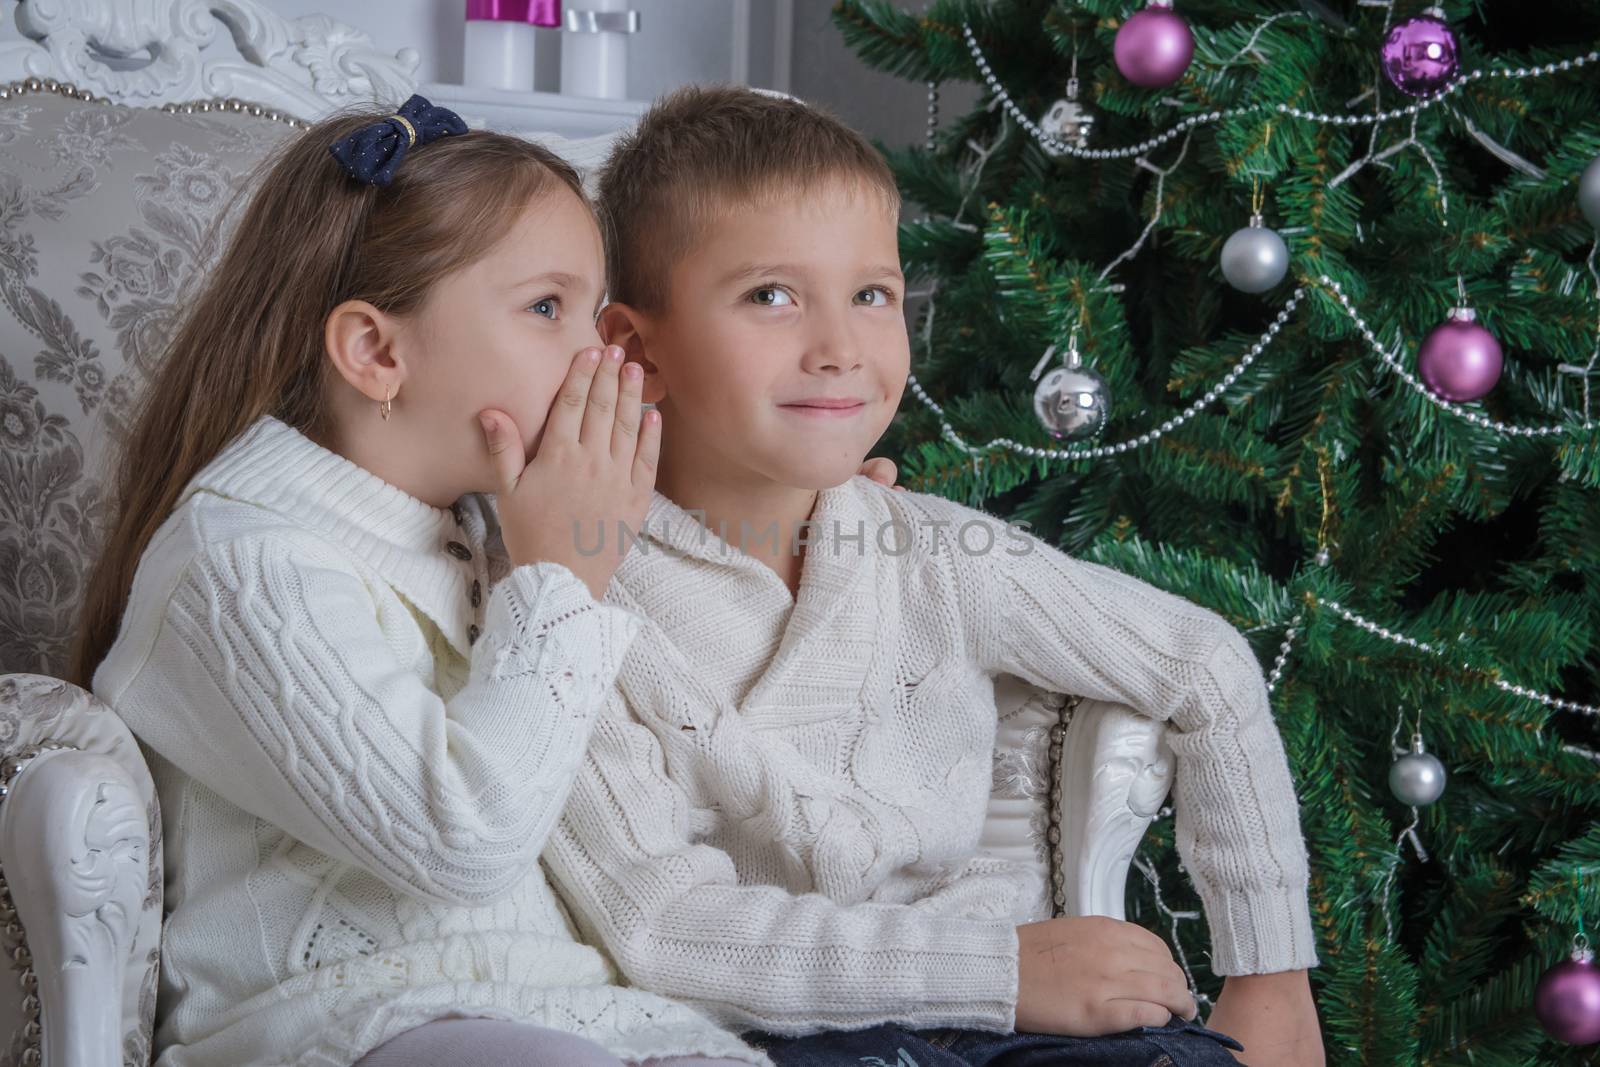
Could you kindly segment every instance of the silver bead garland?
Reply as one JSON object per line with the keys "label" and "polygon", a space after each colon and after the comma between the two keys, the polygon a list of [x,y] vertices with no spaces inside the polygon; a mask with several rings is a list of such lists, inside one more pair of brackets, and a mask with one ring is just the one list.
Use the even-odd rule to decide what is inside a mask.
{"label": "silver bead garland", "polygon": [[1564,72],[1600,61],[1600,49],[1578,57],[1537,66],[1511,69],[1479,69],[1460,76],[1436,94],[1401,108],[1368,114],[1332,114],[1310,111],[1284,104],[1259,104],[1194,114],[1186,117],[1165,132],[1136,145],[1110,149],[1090,149],[1063,142],[1049,136],[1021,110],[995,75],[969,24],[963,22],[962,29],[968,49],[989,88],[1009,114],[1047,151],[1089,159],[1129,158],[1141,155],[1191,129],[1228,118],[1248,116],[1271,111],[1324,125],[1367,126],[1421,113],[1444,101],[1472,82],[1488,77],[1521,79]]}
{"label": "silver bead garland", "polygon": [[[1390,630],[1347,608],[1336,600],[1328,599],[1319,602],[1335,611],[1344,620],[1394,644],[1441,656],[1444,651],[1436,646]],[[1600,716],[1600,707],[1569,701],[1497,678],[1491,678],[1492,684],[1504,692],[1537,702],[1555,710],[1579,713],[1590,716]],[[1459,666],[1462,670],[1477,673],[1489,673],[1463,661]]]}
{"label": "silver bead garland", "polygon": [[1344,293],[1340,284],[1326,275],[1322,275],[1319,280],[1328,287],[1368,344],[1388,368],[1398,375],[1408,386],[1435,406],[1476,425],[1502,435],[1532,438],[1564,435],[1577,431],[1588,431],[1600,426],[1600,422],[1586,420],[1570,424],[1550,424],[1539,426],[1516,426],[1498,421],[1437,396],[1400,363],[1391,350],[1383,346],[1349,299]]}
{"label": "silver bead garland", "polygon": [[1103,458],[1147,446],[1188,421],[1210,404],[1216,402],[1275,338],[1304,294],[1304,288],[1298,288],[1291,296],[1268,329],[1222,379],[1181,413],[1168,419],[1157,428],[1115,444],[1086,447],[1044,448],[1024,444],[1008,438],[995,439],[980,447],[967,444],[947,420],[943,408],[932,399],[913,375],[908,377],[908,383],[915,395],[940,419],[943,436],[968,455],[977,455],[1003,448],[1029,457],[1070,460]]}
{"label": "silver bead garland", "polygon": [[[1208,405],[1218,400],[1278,335],[1306,291],[1303,286],[1296,289],[1267,330],[1223,378],[1184,411],[1162,423],[1158,428],[1112,445],[1085,447],[1042,448],[1007,438],[996,438],[979,447],[969,444],[949,422],[942,406],[933,400],[913,374],[907,377],[913,394],[940,420],[941,436],[966,454],[977,457],[1000,449],[1038,459],[1083,460],[1103,458],[1147,446],[1193,418]],[[1518,426],[1501,422],[1434,395],[1380,343],[1336,281],[1323,274],[1318,280],[1331,291],[1368,344],[1388,368],[1395,372],[1409,387],[1437,407],[1478,426],[1504,436],[1538,438],[1590,431],[1600,426],[1600,421],[1587,420],[1568,424],[1550,424],[1539,426]]]}

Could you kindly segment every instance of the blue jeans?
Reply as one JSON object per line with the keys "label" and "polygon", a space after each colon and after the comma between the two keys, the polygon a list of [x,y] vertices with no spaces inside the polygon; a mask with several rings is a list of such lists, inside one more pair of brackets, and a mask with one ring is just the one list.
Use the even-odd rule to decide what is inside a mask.
{"label": "blue jeans", "polygon": [[743,1035],[751,1044],[766,1051],[778,1067],[1241,1067],[1228,1049],[1243,1051],[1243,1046],[1232,1037],[1174,1016],[1167,1024],[1096,1037],[1069,1037],[1021,1033],[1005,1034],[966,1030],[935,1030],[911,1031],[891,1024],[858,1031],[829,1032],[793,1038],[756,1033]]}

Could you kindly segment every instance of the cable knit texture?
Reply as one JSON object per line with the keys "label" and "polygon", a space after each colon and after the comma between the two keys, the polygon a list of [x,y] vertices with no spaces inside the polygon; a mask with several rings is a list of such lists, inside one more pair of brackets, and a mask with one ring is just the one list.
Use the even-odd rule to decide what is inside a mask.
{"label": "cable knit texture", "polygon": [[1177,846],[1203,901],[1213,936],[1213,971],[1226,975],[1308,968],[1317,962],[1307,900],[1308,868],[1293,785],[1259,666],[1242,637],[1216,614],[1112,570],[1073,559],[995,518],[937,497],[891,491],[859,477],[819,495],[797,598],[770,567],[726,544],[692,515],[657,493],[637,548],[623,562],[605,598],[648,619],[627,657],[545,861],[585,927],[636,984],[694,1002],[725,1022],[787,1034],[879,1024],[1007,1030],[1015,1023],[1018,923],[1036,918],[1040,869],[975,856],[989,798],[996,715],[992,676],[1010,673],[1049,690],[1120,702],[1172,725]]}
{"label": "cable knit texture", "polygon": [[168,880],[157,1040],[160,1067],[279,1065],[346,1067],[394,1035],[433,1019],[460,1016],[517,1020],[583,1035],[627,1060],[698,1053],[767,1062],[693,1010],[641,991],[617,988],[615,970],[598,951],[579,943],[539,864],[539,854],[566,798],[596,714],[641,621],[633,612],[597,603],[568,568],[548,563],[510,568],[489,508],[473,496],[448,511],[429,507],[270,417],[256,423],[195,478],[141,560],[117,642],[94,676],[94,688],[133,728],[149,758],[163,808]]}

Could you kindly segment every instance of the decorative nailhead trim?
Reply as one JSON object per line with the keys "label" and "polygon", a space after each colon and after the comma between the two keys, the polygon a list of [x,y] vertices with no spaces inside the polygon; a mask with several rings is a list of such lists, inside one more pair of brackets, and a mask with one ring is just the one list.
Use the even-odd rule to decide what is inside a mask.
{"label": "decorative nailhead trim", "polygon": [[1065,914],[1066,898],[1064,885],[1063,858],[1061,849],[1064,794],[1061,779],[1065,734],[1082,700],[1081,696],[1073,695],[1067,697],[1058,712],[1058,722],[1051,727],[1049,736],[1047,781],[1049,788],[1047,799],[1048,824],[1046,833],[1051,887],[1052,915],[1059,918]]}
{"label": "decorative nailhead trim", "polygon": [[[18,971],[22,992],[22,1031],[24,1043],[20,1056],[21,1067],[38,1067],[42,1062],[42,1015],[36,974],[33,969],[33,960],[2,869],[0,869],[0,939],[6,955]],[[78,747],[52,738],[45,738],[0,758],[0,805],[9,796],[19,776],[36,757],[44,752]]]}
{"label": "decorative nailhead trim", "polygon": [[[214,111],[246,114],[285,124],[293,128],[306,128],[312,123],[270,108],[233,98],[212,98],[192,101],[170,103],[150,108],[170,113],[208,113]],[[119,106],[134,106],[119,103],[68,83],[48,78],[31,77],[0,85],[0,100],[40,93],[50,93],[85,102]]]}

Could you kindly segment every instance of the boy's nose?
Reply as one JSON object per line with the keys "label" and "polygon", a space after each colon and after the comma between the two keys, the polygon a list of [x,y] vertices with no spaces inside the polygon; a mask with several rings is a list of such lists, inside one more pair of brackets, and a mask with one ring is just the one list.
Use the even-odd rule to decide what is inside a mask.
{"label": "boy's nose", "polygon": [[813,373],[842,373],[858,368],[860,364],[860,360],[836,351],[824,352],[814,349],[808,355],[805,365],[807,371]]}
{"label": "boy's nose", "polygon": [[841,324],[830,323],[818,327],[808,338],[802,368],[811,373],[847,372],[861,366],[860,348],[848,329]]}

